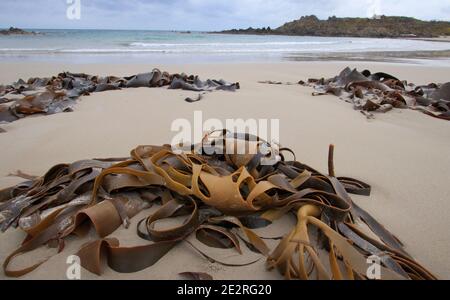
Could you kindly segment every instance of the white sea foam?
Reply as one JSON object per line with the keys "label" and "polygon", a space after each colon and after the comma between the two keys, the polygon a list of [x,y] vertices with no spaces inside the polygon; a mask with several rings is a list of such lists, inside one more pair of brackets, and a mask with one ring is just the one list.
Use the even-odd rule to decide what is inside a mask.
{"label": "white sea foam", "polygon": [[166,47],[175,47],[173,46],[182,47],[193,47],[191,46],[200,47],[237,47],[260,46],[284,46],[307,45],[329,45],[347,43],[352,43],[352,41],[338,41],[318,42],[310,41],[308,42],[265,42],[243,43],[232,43],[234,42],[226,43],[153,43],[135,42],[128,44],[131,47],[147,47],[151,48]]}

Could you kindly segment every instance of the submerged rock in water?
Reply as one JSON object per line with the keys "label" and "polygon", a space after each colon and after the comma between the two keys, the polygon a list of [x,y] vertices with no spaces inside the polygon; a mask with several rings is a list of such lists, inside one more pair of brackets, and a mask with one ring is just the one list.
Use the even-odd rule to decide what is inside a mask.
{"label": "submerged rock in water", "polygon": [[11,27],[7,30],[0,30],[0,35],[36,35],[39,34],[35,32],[31,32],[23,30],[18,28],[12,27]]}

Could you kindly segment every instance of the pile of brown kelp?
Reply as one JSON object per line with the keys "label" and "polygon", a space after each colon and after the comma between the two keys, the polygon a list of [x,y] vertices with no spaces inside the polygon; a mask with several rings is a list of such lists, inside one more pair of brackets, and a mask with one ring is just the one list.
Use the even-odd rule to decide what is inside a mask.
{"label": "pile of brown kelp", "polygon": [[300,84],[313,87],[317,90],[312,94],[315,96],[319,95],[332,94],[348,102],[353,104],[355,109],[360,111],[369,118],[374,118],[373,112],[387,112],[395,108],[408,108],[419,111],[439,119],[450,120],[450,82],[442,84],[432,84],[421,86],[417,86],[406,81],[402,81],[392,75],[380,72],[372,74],[370,71],[366,70],[360,73],[356,69],[352,70],[347,67],[338,76],[328,79],[309,79],[308,82],[300,81]]}
{"label": "pile of brown kelp", "polygon": [[[234,91],[240,88],[239,83],[228,83],[223,80],[211,80],[201,81],[198,76],[182,74],[171,74],[155,69],[152,72],[135,75],[128,77],[118,77],[112,76],[102,77],[84,74],[77,74],[66,72],[50,78],[30,78],[27,82],[20,80],[10,85],[4,86],[0,86],[0,123],[5,122],[12,122],[32,114],[52,114],[71,111],[76,101],[80,96],[87,95],[91,93],[112,90],[118,90],[123,88],[152,87],[160,87],[167,86],[171,89],[180,89],[189,90],[197,92],[204,92],[216,90],[221,90]],[[186,101],[191,102],[196,102],[187,97]]]}
{"label": "pile of brown kelp", "polygon": [[[92,226],[101,239],[85,245],[78,253],[83,267],[96,274],[101,274],[101,257],[105,256],[110,267],[117,272],[126,273],[136,272],[152,266],[176,245],[185,242],[210,261],[230,266],[243,265],[212,257],[206,246],[227,249],[241,253],[243,245],[260,259],[266,258],[268,270],[277,269],[286,279],[367,279],[367,258],[376,255],[381,261],[382,279],[436,279],[433,275],[406,253],[401,242],[365,211],[353,202],[348,193],[370,196],[371,187],[361,181],[335,175],[333,158],[334,146],[330,147],[329,174],[324,174],[296,160],[286,161],[285,154],[294,152],[288,149],[278,149],[249,134],[232,134],[226,131],[206,135],[202,143],[183,153],[175,153],[170,146],[140,146],[133,150],[129,159],[104,159],[88,160],[54,166],[43,177],[35,178],[21,174],[30,180],[0,192],[0,228],[4,231],[12,226],[20,228],[28,234],[21,246],[4,261],[3,268],[6,276],[19,277],[32,271],[44,263],[45,259],[21,270],[12,270],[9,265],[17,256],[45,245],[55,247],[59,253],[63,249],[69,235],[85,236]],[[138,223],[136,234],[152,243],[137,247],[121,247],[117,238],[107,238],[121,226],[129,227],[131,218],[153,205],[161,205],[156,212]],[[254,229],[267,227],[291,211],[297,216],[298,225],[286,234],[275,249],[270,249],[265,240],[256,234]],[[183,216],[186,220],[176,227],[161,228],[161,221],[175,220]],[[274,164],[266,164],[268,156],[277,158]]]}

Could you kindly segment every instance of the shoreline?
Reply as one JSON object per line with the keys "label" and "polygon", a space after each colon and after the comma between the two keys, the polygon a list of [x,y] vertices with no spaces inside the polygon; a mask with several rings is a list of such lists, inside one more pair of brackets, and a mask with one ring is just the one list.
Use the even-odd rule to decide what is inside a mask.
{"label": "shoreline", "polygon": [[50,52],[34,53],[29,51],[19,52],[14,54],[0,51],[0,57],[3,63],[43,63],[47,62],[57,64],[65,61],[70,60],[75,64],[105,64],[109,63],[116,64],[121,64],[125,59],[131,64],[149,63],[153,61],[168,65],[197,64],[208,64],[279,63],[292,61],[337,62],[372,62],[389,63],[412,64],[424,64],[422,63],[450,66],[450,48],[449,50],[425,51],[418,50],[408,51],[377,51],[323,52],[304,52],[296,51],[281,53],[233,53],[229,54],[211,53],[206,52],[200,58],[192,54],[162,53],[132,52],[105,52],[101,53],[95,52],[73,53],[54,53]]}
{"label": "shoreline", "polygon": [[316,56],[312,53],[293,54],[285,60],[302,61],[312,60],[323,61],[357,61],[362,62],[403,63],[415,63],[420,64],[420,60],[433,61],[437,61],[441,62],[450,59],[450,50],[444,50],[440,51],[385,51],[339,52],[331,52],[320,57]]}
{"label": "shoreline", "polygon": [[[124,62],[136,64],[145,63],[179,64],[190,63],[216,63],[277,62],[295,59],[318,61],[367,61],[394,62],[421,63],[413,60],[440,60],[450,58],[450,44],[435,41],[410,38],[383,38],[300,36],[272,36],[250,35],[241,38],[231,34],[208,34],[196,31],[191,34],[163,31],[135,31],[49,30],[47,35],[40,38],[29,37],[17,38],[0,38],[0,60],[8,62],[50,62],[59,63],[67,61],[74,63],[119,63]],[[93,44],[94,37],[98,42]]]}
{"label": "shoreline", "polygon": [[436,42],[450,42],[450,36],[430,37],[411,37],[403,36],[405,37],[389,36],[361,36],[343,35],[339,36],[325,35],[301,35],[281,33],[257,33],[251,32],[253,33],[239,32],[203,32],[198,33],[214,34],[223,35],[244,35],[267,36],[277,36],[300,37],[312,37],[335,38],[355,38],[378,39],[388,39],[411,40],[418,40]]}
{"label": "shoreline", "polygon": [[442,36],[444,37],[428,38],[418,38],[420,37],[414,38],[408,38],[411,40],[419,40],[424,41],[439,42],[450,43],[450,36]]}

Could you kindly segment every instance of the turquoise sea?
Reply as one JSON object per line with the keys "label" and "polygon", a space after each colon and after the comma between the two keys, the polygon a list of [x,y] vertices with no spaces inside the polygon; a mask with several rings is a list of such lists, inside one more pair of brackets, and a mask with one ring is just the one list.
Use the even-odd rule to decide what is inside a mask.
{"label": "turquoise sea", "polygon": [[268,36],[212,34],[201,32],[141,31],[89,30],[49,30],[29,29],[42,34],[31,36],[0,36],[0,60],[5,61],[69,61],[75,63],[105,62],[112,63],[117,62],[138,63],[144,61],[150,63],[190,63],[213,62],[278,61],[295,58],[312,59],[324,59],[332,57],[358,58],[363,52],[368,57],[372,53],[388,52],[393,53],[407,51],[439,51],[450,50],[450,43],[400,39],[340,38],[326,37]]}

